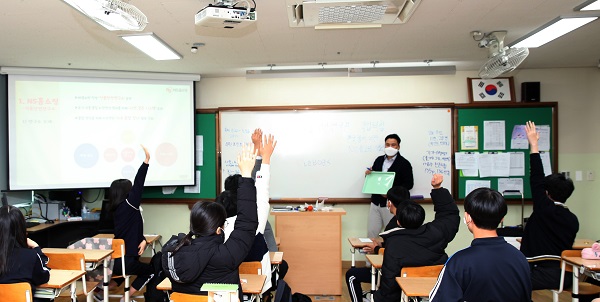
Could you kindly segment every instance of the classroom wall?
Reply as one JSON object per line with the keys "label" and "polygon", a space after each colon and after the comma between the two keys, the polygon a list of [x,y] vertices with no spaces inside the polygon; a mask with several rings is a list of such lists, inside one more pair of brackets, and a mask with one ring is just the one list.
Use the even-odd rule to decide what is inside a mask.
{"label": "classroom wall", "polygon": [[[442,76],[382,77],[358,78],[306,78],[284,79],[246,79],[242,77],[204,78],[197,84],[196,108],[303,105],[425,103],[468,103],[466,77],[477,77],[477,73],[473,71]],[[541,100],[547,102],[559,102],[559,121],[559,171],[570,171],[573,178],[576,170],[600,172],[600,143],[594,133],[600,126],[600,70],[595,68],[566,68],[562,69],[541,69],[521,70],[514,73],[516,97],[520,98],[520,82],[541,81]],[[590,181],[579,181],[575,183],[576,190],[568,203],[569,208],[580,218],[580,238],[600,239],[600,235],[594,214],[600,212],[600,205],[592,191],[598,180]],[[168,236],[177,232],[187,232],[189,211],[185,205],[144,205],[145,233],[157,233]],[[343,216],[342,255],[343,260],[350,260],[350,251],[346,237],[366,236],[368,205],[360,205],[338,205],[346,209],[347,215]],[[452,253],[469,245],[473,237],[462,223],[454,241],[450,243],[447,252]],[[521,219],[520,206],[510,206],[509,213],[505,219],[506,225],[517,225]],[[433,213],[431,205],[425,205],[428,220],[432,219]],[[526,206],[526,217],[531,213],[531,207]],[[231,93],[233,86],[237,94]],[[365,257],[356,257],[359,261]]]}

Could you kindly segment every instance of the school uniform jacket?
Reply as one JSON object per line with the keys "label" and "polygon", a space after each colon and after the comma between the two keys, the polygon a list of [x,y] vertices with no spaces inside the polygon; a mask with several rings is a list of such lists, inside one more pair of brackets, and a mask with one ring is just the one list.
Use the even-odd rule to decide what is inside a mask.
{"label": "school uniform jacket", "polygon": [[[414,185],[413,173],[412,172],[412,167],[409,161],[407,160],[398,153],[394,161],[388,170],[388,172],[396,172],[395,176],[393,186],[402,186],[408,190],[412,189]],[[381,207],[386,206],[386,198],[379,194],[372,194],[371,199],[372,203]],[[372,166],[372,171],[382,171],[384,160],[386,158],[386,154],[381,156],[377,157]]]}
{"label": "school uniform jacket", "polygon": [[435,214],[434,220],[416,229],[406,229],[398,227],[379,234],[384,238],[385,248],[382,269],[382,276],[379,290],[374,293],[374,302],[396,302],[401,300],[401,290],[395,279],[399,276],[402,268],[420,266],[443,264],[449,258],[444,250],[449,242],[453,240],[458,230],[460,220],[458,207],[447,189],[439,188],[431,191],[431,197],[433,201]]}
{"label": "school uniform jacket", "polygon": [[142,163],[136,174],[132,188],[130,191],[126,200],[120,203],[114,213],[114,230],[115,238],[124,240],[125,244],[125,255],[129,257],[137,257],[139,250],[138,245],[145,240],[143,233],[143,220],[140,206],[144,187],[145,180],[149,165],[145,163]]}
{"label": "school uniform jacket", "polygon": [[493,237],[473,239],[471,246],[454,254],[447,262],[439,276],[436,284],[430,294],[430,302],[460,302],[464,301],[483,302],[491,301],[514,302],[530,302],[532,289],[529,265],[525,257],[520,252],[501,237]]}
{"label": "school uniform jacket", "polygon": [[[556,205],[546,194],[544,187],[544,174],[541,159],[539,153],[532,153],[530,156],[530,163],[531,167],[530,178],[531,191],[533,203],[533,212],[527,222],[522,239],[520,250],[527,257],[543,255],[561,255],[562,251],[571,249],[579,228],[579,223],[577,217],[568,208],[563,205]],[[557,268],[561,264],[557,261],[554,261]]]}
{"label": "school uniform jacket", "polygon": [[168,270],[165,271],[172,283],[172,290],[177,292],[207,295],[206,291],[201,293],[200,289],[204,283],[215,283],[238,284],[240,297],[242,300],[242,294],[238,267],[247,255],[253,243],[258,223],[256,204],[256,191],[253,180],[249,178],[241,178],[238,183],[237,218],[235,222],[235,227],[228,240],[224,242],[224,234],[195,238],[190,245],[181,247],[179,251],[173,255],[169,252],[166,257]]}
{"label": "school uniform jacket", "polygon": [[9,284],[13,283],[26,282],[30,283],[33,292],[35,292],[36,286],[47,283],[50,277],[50,270],[47,266],[48,261],[48,257],[43,254],[40,247],[32,248],[23,248],[15,247],[8,259],[8,272],[0,276],[0,284]]}

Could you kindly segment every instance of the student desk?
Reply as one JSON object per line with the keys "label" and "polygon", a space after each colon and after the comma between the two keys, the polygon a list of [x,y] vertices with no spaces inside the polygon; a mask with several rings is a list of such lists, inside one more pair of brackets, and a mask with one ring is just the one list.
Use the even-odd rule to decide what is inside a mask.
{"label": "student desk", "polygon": [[50,278],[48,283],[40,285],[36,288],[43,290],[37,290],[34,296],[37,298],[49,298],[53,299],[59,296],[60,292],[65,288],[70,285],[71,289],[71,297],[72,301],[76,301],[76,281],[82,277],[85,273],[85,271],[79,270],[69,270],[51,269],[50,272]]}
{"label": "student desk", "polygon": [[[579,249],[590,248],[595,241],[590,239],[580,239],[576,238],[573,244],[572,249]],[[517,238],[516,241],[520,243],[521,243],[522,239],[523,238]]]}
{"label": "student desk", "polygon": [[[374,241],[370,238],[367,238],[349,237],[348,240],[352,248],[351,251],[352,252],[351,257],[351,267],[355,267],[355,254],[356,250],[360,250],[368,245]],[[379,242],[379,243],[383,242],[383,238],[375,238],[375,242]],[[372,241],[370,242],[364,242],[360,240],[362,239],[368,239]]]}
{"label": "student desk", "polygon": [[371,296],[377,289],[377,275],[379,270],[381,270],[383,261],[383,255],[375,254],[367,254],[369,255],[365,255],[370,264],[371,262]]}
{"label": "student desk", "polygon": [[283,253],[284,252],[270,252],[270,261],[272,265],[278,265],[282,263]]}
{"label": "student desk", "polygon": [[285,276],[285,280],[293,290],[309,295],[342,295],[342,278],[341,274],[342,266],[341,234],[342,230],[342,216],[347,213],[341,208],[332,208],[331,211],[309,211],[305,212],[291,211],[272,211],[271,213],[275,218],[275,234],[282,240],[279,249],[285,253],[286,260],[289,264],[290,269]]}
{"label": "student desk", "polygon": [[[240,279],[247,281],[242,283],[242,292],[245,294],[249,294],[255,297],[256,301],[260,301],[260,295],[265,281],[267,276],[266,275],[250,274],[240,274]],[[158,284],[156,288],[159,290],[168,291],[172,289],[171,283],[169,278],[165,278],[163,281]]]}
{"label": "student desk", "polygon": [[428,297],[430,292],[435,285],[437,281],[437,277],[396,277],[397,282],[401,288],[404,297]]}
{"label": "student desk", "polygon": [[[580,276],[585,275],[589,276],[597,280],[600,280],[600,260],[590,260],[584,259],[579,256],[575,257],[571,256],[562,257],[562,259],[566,265],[571,265],[573,268],[573,277],[572,294],[576,296],[579,292],[579,280]],[[580,300],[578,298],[573,297],[571,300],[575,302]]]}
{"label": "student desk", "polygon": [[45,248],[41,250],[44,254],[61,253],[82,253],[84,257],[85,263],[91,263],[92,265],[91,269],[95,269],[99,263],[103,261],[103,271],[104,275],[103,277],[105,286],[104,287],[104,300],[108,302],[108,296],[109,292],[108,287],[108,282],[110,281],[108,277],[108,262],[114,250],[81,249],[55,248]]}
{"label": "student desk", "polygon": [[38,243],[40,247],[45,248],[51,247],[56,248],[66,247],[73,242],[81,239],[82,238],[91,237],[96,234],[99,221],[97,220],[84,220],[80,221],[56,221],[51,224],[42,223],[36,226],[27,229],[27,236]]}
{"label": "student desk", "polygon": [[[151,244],[152,250],[152,255],[153,255],[157,254],[155,249],[156,241],[160,243],[161,237],[162,239],[161,235],[153,234],[145,234],[144,236],[148,244]],[[114,238],[114,234],[97,234],[92,238]]]}

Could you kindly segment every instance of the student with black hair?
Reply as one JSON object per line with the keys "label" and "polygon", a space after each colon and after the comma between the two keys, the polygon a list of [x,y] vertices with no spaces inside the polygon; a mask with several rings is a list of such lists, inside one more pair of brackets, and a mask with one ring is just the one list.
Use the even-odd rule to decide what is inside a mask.
{"label": "student with black hair", "polygon": [[[351,302],[362,302],[361,298],[364,294],[362,291],[361,283],[369,283],[371,280],[371,270],[367,267],[352,267],[346,273],[346,282],[349,292]],[[396,186],[389,189],[387,193],[387,208],[392,215],[396,214],[397,207],[402,203],[410,199],[410,195],[408,190],[401,186]],[[381,242],[371,237],[372,243],[366,246],[362,250],[363,252],[369,254],[377,254],[380,248],[385,247],[385,241]],[[398,225],[395,216],[394,216],[389,221],[385,228],[386,231],[396,228]]]}
{"label": "student with black hair", "polygon": [[507,213],[507,206],[503,197],[498,191],[488,188],[478,188],[467,195],[464,204],[464,222],[474,237],[470,247],[457,252],[447,261],[438,278],[436,285],[432,290],[429,298],[431,302],[446,301],[479,301],[530,302],[532,289],[528,261],[519,251],[497,234],[496,229]]}
{"label": "student with black hair", "polygon": [[[255,173],[255,184],[257,195],[256,199],[258,219],[258,226],[252,247],[244,261],[259,261],[262,265],[262,274],[267,276],[261,292],[262,294],[272,287],[271,266],[269,251],[264,235],[265,228],[268,218],[270,210],[269,197],[270,171],[271,157],[277,142],[272,135],[265,135],[255,152],[262,157],[260,169],[256,171],[256,164],[252,172]],[[224,229],[225,233],[225,241],[227,241],[231,233],[234,229],[235,222],[237,218],[237,190],[238,184],[242,176],[237,174],[226,177],[225,184],[225,190],[214,200],[225,207],[227,214],[226,224]]]}
{"label": "student with black hair", "polygon": [[[115,180],[111,183],[109,196],[114,222],[114,231],[115,239],[123,239],[125,243],[125,270],[128,275],[136,275],[135,279],[132,283],[129,290],[130,296],[137,291],[141,290],[150,280],[154,274],[154,269],[151,264],[140,262],[140,257],[145,250],[147,244],[143,230],[143,221],[141,203],[145,180],[149,165],[150,154],[144,146],[141,146],[145,154],[145,159],[137,171],[133,185],[129,179],[119,179]],[[122,275],[122,270],[121,265],[114,265],[113,275]],[[112,279],[112,286],[122,283],[122,279]],[[95,296],[101,296],[100,291],[96,291]]]}
{"label": "student with black hair", "polygon": [[[530,182],[533,205],[533,211],[527,222],[522,238],[520,250],[527,257],[531,257],[543,255],[561,255],[562,251],[571,249],[579,229],[579,223],[576,215],[569,210],[565,203],[574,191],[573,181],[560,174],[556,173],[545,176],[538,146],[539,135],[533,122],[529,121],[525,126],[530,148]],[[545,262],[530,263],[533,290],[544,289],[554,289],[559,288],[561,272],[560,261],[549,261]],[[564,288],[569,288],[572,284],[571,273],[566,273],[564,280]]]}
{"label": "student with black hair", "polygon": [[[385,143],[384,154],[376,158],[372,166],[365,171],[365,175],[369,175],[372,171],[389,172],[395,172],[395,177],[392,186],[401,186],[409,190],[413,188],[414,182],[411,163],[399,153],[401,138],[396,134],[390,134],[385,137]],[[386,208],[387,199],[385,195],[377,194],[372,194],[368,220],[368,230],[367,234],[369,238],[377,237],[388,221],[393,217]]]}
{"label": "student with black hair", "polygon": [[439,174],[434,174],[431,181],[432,189],[430,194],[434,205],[435,218],[431,222],[424,224],[425,212],[421,205],[411,200],[406,201],[401,203],[396,210],[397,227],[382,233],[380,237],[384,238],[385,246],[381,276],[380,288],[374,294],[374,302],[396,302],[401,300],[401,290],[395,278],[399,276],[403,267],[410,267],[443,264],[448,258],[445,249],[448,243],[453,240],[458,230],[459,222],[459,211],[449,191],[441,186],[444,177]]}
{"label": "student with black hair", "polygon": [[[20,209],[9,205],[5,205],[0,208],[0,284],[7,284],[23,282],[28,282],[31,286],[33,292],[35,292],[36,287],[49,281],[50,275],[50,271],[47,267],[48,259],[42,252],[38,244],[26,236],[25,219]],[[36,302],[41,300],[34,299]]]}
{"label": "student with black hair", "polygon": [[238,267],[246,257],[251,248],[259,222],[258,221],[256,199],[256,190],[251,174],[256,158],[256,154],[250,146],[245,146],[237,159],[241,175],[238,181],[237,196],[237,215],[234,228],[226,242],[225,239],[225,223],[227,216],[226,209],[219,202],[203,201],[197,202],[192,208],[190,216],[190,230],[188,234],[182,237],[172,249],[163,249],[162,262],[163,270],[172,282],[172,291],[192,294],[207,295],[207,292],[201,292],[200,289],[204,283],[216,283],[239,284],[239,301],[243,301]]}

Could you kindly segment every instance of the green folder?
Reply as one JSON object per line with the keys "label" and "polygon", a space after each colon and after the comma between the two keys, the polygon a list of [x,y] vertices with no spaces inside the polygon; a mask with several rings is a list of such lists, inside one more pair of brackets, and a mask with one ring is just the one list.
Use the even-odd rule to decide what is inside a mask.
{"label": "green folder", "polygon": [[362,192],[368,194],[387,194],[387,191],[392,187],[394,180],[395,176],[395,172],[381,172],[373,171],[365,177],[363,188]]}

